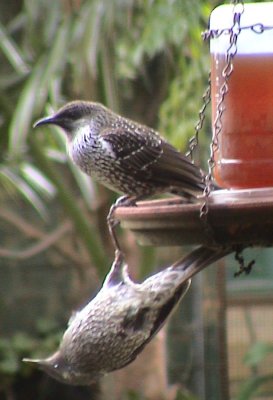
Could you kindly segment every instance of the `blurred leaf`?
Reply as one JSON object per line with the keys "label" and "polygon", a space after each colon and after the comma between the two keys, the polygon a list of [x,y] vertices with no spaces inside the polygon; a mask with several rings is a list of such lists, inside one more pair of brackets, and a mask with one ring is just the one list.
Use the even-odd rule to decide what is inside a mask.
{"label": "blurred leaf", "polygon": [[11,339],[11,345],[15,352],[16,352],[17,356],[21,357],[21,355],[27,354],[32,351],[35,346],[37,346],[37,340],[32,337],[29,335],[23,332],[18,332],[14,334],[14,335]]}
{"label": "blurred leaf", "polygon": [[0,338],[0,374],[2,373],[3,374],[12,375],[17,372],[18,368],[18,360],[15,352],[11,345],[10,341],[9,340],[4,338]]}
{"label": "blurred leaf", "polygon": [[[16,72],[12,73],[11,72],[5,73],[4,72],[1,74],[0,81],[0,89],[1,91],[8,90],[9,88],[21,83],[23,79],[22,76],[18,75]],[[6,98],[6,102],[10,100]],[[12,108],[12,112],[13,110],[15,108]]]}
{"label": "blurred leaf", "polygon": [[185,389],[186,390],[178,389],[178,390],[176,394],[175,400],[198,400],[198,398],[192,394],[190,393]]}
{"label": "blurred leaf", "polygon": [[18,371],[18,361],[16,357],[12,355],[14,354],[12,353],[10,353],[10,357],[6,359],[2,360],[0,360],[0,372],[4,374],[13,375]]}
{"label": "blurred leaf", "polygon": [[256,366],[264,360],[269,354],[273,353],[273,345],[268,343],[263,342],[259,342],[254,345],[251,348],[247,353],[244,358],[244,361],[247,365],[252,366]]}
{"label": "blurred leaf", "polygon": [[244,384],[239,393],[236,397],[235,399],[238,400],[246,400],[253,399],[255,395],[255,399],[257,399],[257,396],[256,396],[263,385],[269,382],[273,382],[273,375],[268,375],[266,376],[262,376],[253,378],[249,380]]}
{"label": "blurred leaf", "polygon": [[47,211],[44,204],[41,199],[38,195],[24,179],[22,179],[15,169],[10,168],[7,166],[2,165],[0,168],[0,183],[2,180],[4,185],[6,181],[13,186],[36,210],[44,220],[47,216]]}
{"label": "blurred leaf", "polygon": [[69,166],[75,179],[80,190],[83,198],[88,209],[94,209],[93,205],[97,205],[97,194],[95,188],[95,186],[91,178],[82,172],[70,161],[68,162]]}
{"label": "blurred leaf", "polygon": [[70,31],[70,19],[67,17],[59,28],[56,37],[54,38],[53,45],[48,55],[44,71],[41,80],[41,86],[40,90],[42,93],[40,100],[39,109],[42,109],[42,106],[44,106],[47,96],[48,92],[49,84],[54,78],[56,74],[61,74],[65,65],[67,61],[66,57],[67,55],[67,48],[69,43]]}
{"label": "blurred leaf", "polygon": [[101,243],[101,238],[95,233],[96,227],[89,224],[75,200],[75,196],[71,192],[69,186],[65,184],[61,176],[56,172],[55,167],[45,156],[38,142],[32,138],[30,142],[32,152],[35,156],[37,162],[40,167],[52,181],[58,190],[58,197],[63,207],[73,222],[82,240],[85,245],[91,259],[100,274],[104,275],[107,264],[107,259],[104,248]]}
{"label": "blurred leaf", "polygon": [[51,198],[55,196],[56,192],[56,188],[55,187],[40,170],[33,165],[29,163],[24,163],[20,165],[22,176],[31,186],[32,186],[34,190],[42,195],[46,196],[47,198]]}
{"label": "blurred leaf", "polygon": [[23,54],[19,49],[15,42],[13,40],[9,35],[4,26],[3,26],[0,21],[0,48],[3,52],[18,75],[26,75],[30,70],[30,69],[27,63],[25,62]]}
{"label": "blurred leaf", "polygon": [[46,336],[51,333],[54,333],[59,330],[60,327],[59,326],[55,320],[46,318],[41,318],[39,319],[38,319],[36,324],[38,333],[43,336]]}
{"label": "blurred leaf", "polygon": [[33,70],[26,83],[20,95],[13,115],[10,123],[9,132],[9,153],[10,157],[14,159],[18,159],[22,153],[24,153],[26,149],[25,140],[30,127],[33,115],[37,100],[37,95],[41,89],[40,86],[41,79],[44,69],[45,57],[42,57]]}
{"label": "blurred leaf", "polygon": [[87,64],[92,75],[96,78],[97,72],[97,57],[99,50],[99,45],[101,37],[102,26],[102,19],[105,12],[105,4],[100,1],[94,1],[92,2],[88,2],[83,6],[82,13],[82,20],[86,23],[81,27],[85,26],[84,31],[82,35],[82,45],[83,51]]}
{"label": "blurred leaf", "polygon": [[17,106],[10,124],[9,141],[9,151],[10,157],[15,159],[26,150],[26,138],[34,115],[43,108],[48,95],[49,83],[53,79],[55,74],[61,72],[66,60],[65,55],[68,42],[68,35],[70,23],[69,19],[66,19],[62,26],[61,26],[55,39],[54,44],[49,54],[42,56],[35,66],[20,95]]}

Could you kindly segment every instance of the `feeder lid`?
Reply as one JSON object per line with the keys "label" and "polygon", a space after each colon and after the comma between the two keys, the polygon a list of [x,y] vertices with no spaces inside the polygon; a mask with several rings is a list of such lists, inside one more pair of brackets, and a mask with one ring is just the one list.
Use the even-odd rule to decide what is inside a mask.
{"label": "feeder lid", "polygon": [[[238,54],[256,54],[273,53],[272,41],[273,35],[273,2],[264,2],[262,3],[248,3],[241,7],[240,8],[241,15],[240,22],[240,28],[241,30],[236,44]],[[211,53],[226,53],[230,45],[230,33],[229,29],[233,27],[234,14],[235,8],[234,4],[225,4],[217,7],[211,12],[209,27],[210,30],[224,30],[224,32],[215,38],[211,39],[210,44]],[[264,27],[270,27],[272,28],[263,30]],[[258,34],[262,32],[262,36]]]}

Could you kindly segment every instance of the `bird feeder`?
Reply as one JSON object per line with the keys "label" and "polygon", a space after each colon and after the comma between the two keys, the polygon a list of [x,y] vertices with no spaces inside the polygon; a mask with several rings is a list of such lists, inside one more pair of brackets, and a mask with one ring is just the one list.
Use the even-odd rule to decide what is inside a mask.
{"label": "bird feeder", "polygon": [[217,147],[215,154],[215,178],[219,186],[234,189],[273,187],[273,45],[273,2],[267,3],[254,3],[241,6],[240,13],[231,5],[223,5],[218,7],[212,12],[210,20],[210,29],[212,33],[210,41],[211,55],[211,86],[213,133],[216,137]]}
{"label": "bird feeder", "polygon": [[[273,2],[244,4],[240,1],[233,4],[221,5],[212,11],[208,30],[203,37],[210,40],[211,66],[212,137],[210,158],[208,162],[209,170],[206,179],[206,191],[196,204],[183,203],[179,198],[140,202],[137,207],[119,207],[115,213],[122,226],[133,231],[141,244],[153,245],[213,244],[228,245],[258,245],[269,246],[273,244],[273,29]],[[213,177],[222,190],[211,191],[211,181]]]}

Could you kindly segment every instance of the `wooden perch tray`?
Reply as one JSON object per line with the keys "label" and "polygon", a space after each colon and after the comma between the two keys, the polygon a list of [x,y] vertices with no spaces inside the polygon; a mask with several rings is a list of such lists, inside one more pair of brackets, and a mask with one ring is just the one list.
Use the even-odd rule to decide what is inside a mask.
{"label": "wooden perch tray", "polygon": [[[232,244],[273,246],[273,188],[265,188],[263,189],[233,190],[221,190],[211,193],[208,201],[209,206],[208,221],[213,233],[213,238],[217,243],[227,245]],[[163,246],[197,244],[211,245],[213,241],[211,236],[207,233],[203,222],[200,218],[200,208],[204,201],[201,197],[196,204],[183,204],[179,197],[165,199],[139,202],[137,206],[127,207],[120,206],[115,213],[116,218],[120,221],[123,228],[131,230],[135,235],[139,243],[144,245]]]}

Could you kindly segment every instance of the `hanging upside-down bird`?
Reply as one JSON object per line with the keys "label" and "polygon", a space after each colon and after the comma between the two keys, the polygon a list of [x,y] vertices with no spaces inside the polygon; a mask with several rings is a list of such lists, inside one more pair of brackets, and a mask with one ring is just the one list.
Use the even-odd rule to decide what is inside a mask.
{"label": "hanging upside-down bird", "polygon": [[127,266],[123,264],[123,259],[117,250],[116,258],[109,273],[106,278],[100,291],[94,299],[73,316],[63,337],[58,351],[49,358],[38,360],[25,359],[24,361],[34,363],[47,373],[59,381],[73,385],[88,385],[93,383],[105,374],[124,367],[133,361],[164,324],[166,320],[186,292],[190,284],[190,278],[203,268],[230,252],[230,249],[212,249],[200,247],[168,268],[148,278],[141,284],[134,283],[128,275]]}
{"label": "hanging upside-down bird", "polygon": [[[62,128],[67,135],[68,152],[74,163],[85,173],[97,179],[100,183],[125,196],[118,200],[117,204],[129,205],[142,198],[160,193],[173,193],[180,194],[189,199],[194,199],[197,194],[201,194],[204,189],[204,173],[186,157],[165,140],[153,129],[123,117],[98,103],[82,101],[75,101],[67,104],[53,115],[36,121],[35,127],[47,124],[54,124]],[[112,217],[115,205],[110,212],[108,220],[110,225],[110,231],[117,247],[119,247],[113,235],[113,229],[114,221]]]}

